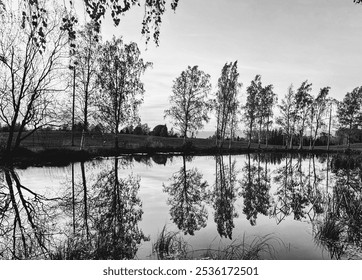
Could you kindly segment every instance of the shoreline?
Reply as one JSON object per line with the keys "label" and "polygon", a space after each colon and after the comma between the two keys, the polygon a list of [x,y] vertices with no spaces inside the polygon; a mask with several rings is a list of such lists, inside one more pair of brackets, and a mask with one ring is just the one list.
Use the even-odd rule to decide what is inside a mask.
{"label": "shoreline", "polygon": [[149,156],[159,155],[174,156],[188,155],[189,156],[206,156],[229,155],[236,155],[257,153],[292,154],[313,154],[317,155],[326,154],[361,154],[361,150],[352,148],[348,150],[345,146],[331,146],[329,150],[324,147],[317,147],[311,151],[308,146],[302,150],[298,150],[298,148],[290,149],[286,149],[280,146],[271,146],[258,148],[256,143],[249,149],[247,147],[218,148],[214,146],[206,148],[190,145],[186,145],[175,147],[150,147],[128,148],[121,148],[87,147],[82,150],[78,148],[72,147],[46,148],[39,148],[35,149],[21,148],[8,155],[4,153],[0,153],[0,165],[4,166],[9,165],[21,168],[26,168],[32,166],[65,166],[71,163],[93,160],[99,158],[121,156],[134,156],[138,155]]}

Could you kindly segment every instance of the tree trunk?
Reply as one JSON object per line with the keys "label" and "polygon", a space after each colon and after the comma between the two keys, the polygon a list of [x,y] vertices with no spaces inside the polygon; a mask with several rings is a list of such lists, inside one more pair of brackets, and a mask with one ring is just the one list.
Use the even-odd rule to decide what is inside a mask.
{"label": "tree trunk", "polygon": [[71,164],[72,168],[72,206],[73,222],[73,234],[75,234],[75,189],[74,172],[74,163]]}
{"label": "tree trunk", "polygon": [[331,133],[330,135],[331,129],[331,124],[332,112],[332,108],[330,108],[329,124],[328,130],[328,134],[327,147],[327,151],[329,151],[330,145],[330,137]]}
{"label": "tree trunk", "polygon": [[250,128],[249,132],[249,136],[248,149],[250,149],[251,143],[252,129],[252,124],[250,124],[249,130]]}
{"label": "tree trunk", "polygon": [[259,124],[259,128],[258,139],[258,149],[260,149],[261,143],[261,129],[262,123],[261,125],[262,121],[262,119]]}
{"label": "tree trunk", "polygon": [[72,103],[73,101],[72,108],[72,130],[71,145],[74,146],[74,136],[75,130],[74,132],[75,120],[75,85],[76,69],[74,64],[73,69],[73,98]]}
{"label": "tree trunk", "polygon": [[269,127],[269,115],[268,117],[267,123],[266,136],[266,148],[268,148],[268,141]]}
{"label": "tree trunk", "polygon": [[85,171],[84,162],[81,162],[81,169],[82,177],[83,191],[84,215],[84,220],[86,232],[87,241],[89,237],[88,214],[88,210],[87,189]]}
{"label": "tree trunk", "polygon": [[119,148],[119,144],[118,133],[118,129],[116,129],[115,134],[115,149],[118,150]]}

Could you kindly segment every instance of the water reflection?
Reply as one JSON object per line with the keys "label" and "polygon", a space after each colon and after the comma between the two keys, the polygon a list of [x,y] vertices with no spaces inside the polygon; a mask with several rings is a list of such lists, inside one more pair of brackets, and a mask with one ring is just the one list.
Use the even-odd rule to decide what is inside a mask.
{"label": "water reflection", "polygon": [[186,234],[194,235],[195,232],[206,226],[206,222],[208,215],[205,207],[206,189],[208,183],[202,179],[203,175],[195,168],[187,169],[186,162],[187,161],[186,156],[183,156],[183,165],[178,172],[174,173],[170,179],[168,184],[163,184],[163,189],[169,196],[167,202],[170,207],[170,213],[172,220],[177,226],[181,230]]}
{"label": "water reflection", "polygon": [[[284,226],[303,224],[303,234],[309,236],[312,250],[317,246],[332,259],[362,259],[362,163],[361,156],[339,154],[335,155],[265,154],[258,153],[239,156],[221,156],[198,158],[182,156],[173,161],[172,157],[164,155],[147,156],[143,155],[118,157],[106,160],[72,164],[68,168],[67,179],[63,178],[61,192],[55,186],[50,194],[36,188],[36,184],[29,186],[29,180],[19,171],[10,166],[2,166],[0,172],[0,259],[122,259],[145,258],[145,254],[139,256],[139,248],[149,240],[147,234],[162,229],[165,219],[143,209],[143,201],[151,202],[142,190],[147,190],[146,195],[159,191],[155,196],[164,198],[152,203],[165,206],[156,209],[165,209],[175,226],[183,233],[202,242],[205,235],[236,240],[242,230],[266,229],[279,227],[282,236],[288,238],[288,233],[283,234]],[[174,165],[179,159],[181,163],[180,168]],[[154,176],[159,171],[163,176]],[[46,180],[47,184],[51,185],[52,180]],[[263,215],[273,219],[262,219]],[[158,237],[152,236],[152,243]]]}
{"label": "water reflection", "polygon": [[[142,218],[143,213],[141,200],[138,196],[138,192],[140,187],[140,178],[130,175],[126,178],[119,178],[119,159],[115,157],[113,167],[109,170],[108,168],[99,172],[95,179],[95,182],[87,188],[87,179],[84,163],[81,163],[81,183],[82,195],[79,199],[72,198],[73,203],[72,207],[73,211],[73,234],[69,235],[62,250],[58,250],[57,254],[54,258],[77,259],[130,259],[134,258],[141,242],[148,240],[138,225]],[[84,218],[75,219],[74,209],[76,209],[78,216]],[[72,175],[72,185],[74,185],[74,178]]]}
{"label": "water reflection", "polygon": [[339,259],[344,256],[348,258],[354,258],[356,255],[361,257],[362,235],[362,198],[361,194],[362,188],[362,175],[361,156],[347,156],[337,155],[332,158],[331,163],[331,172],[336,175],[331,194],[329,194],[327,202],[325,206],[326,212],[324,219],[320,222],[316,236],[319,240],[327,249],[332,257]]}
{"label": "water reflection", "polygon": [[235,208],[235,202],[237,198],[238,188],[237,184],[237,180],[236,161],[232,161],[231,157],[230,155],[225,163],[223,156],[215,156],[215,182],[214,187],[210,195],[211,202],[213,207],[215,211],[214,216],[214,220],[217,226],[217,231],[221,237],[226,237],[232,239],[232,232],[234,228],[234,218],[239,217]]}
{"label": "water reflection", "polygon": [[53,207],[58,198],[50,199],[33,191],[21,184],[20,179],[12,166],[1,167],[0,176],[0,257],[4,259],[37,259],[48,258],[50,254],[48,247],[53,244],[52,235],[54,231],[54,218],[57,210]]}
{"label": "water reflection", "polygon": [[251,225],[256,225],[257,216],[260,212],[260,214],[267,215],[271,204],[270,203],[271,198],[269,193],[270,187],[270,175],[268,172],[268,160],[264,160],[266,166],[261,166],[262,158],[260,154],[256,154],[254,158],[253,162],[251,162],[251,156],[249,153],[247,156],[247,161],[243,169],[243,177],[241,182],[242,190],[242,196],[244,199],[244,203],[243,212],[248,220],[249,220]]}

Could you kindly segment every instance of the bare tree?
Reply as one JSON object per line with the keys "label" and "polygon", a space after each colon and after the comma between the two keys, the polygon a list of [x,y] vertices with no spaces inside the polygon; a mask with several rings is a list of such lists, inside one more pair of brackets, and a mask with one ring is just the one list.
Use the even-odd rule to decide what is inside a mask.
{"label": "bare tree", "polygon": [[196,132],[204,126],[204,122],[208,122],[209,118],[208,114],[211,108],[211,105],[207,98],[208,94],[211,91],[210,76],[198,69],[198,66],[188,67],[186,70],[182,72],[180,76],[176,78],[172,89],[173,93],[170,97],[170,109],[165,110],[165,117],[171,117],[173,123],[176,128],[179,129],[185,140],[189,132]]}
{"label": "bare tree", "polygon": [[76,40],[77,46],[73,58],[75,62],[74,69],[76,92],[77,90],[76,98],[77,100],[79,113],[83,127],[81,145],[81,149],[84,143],[84,133],[88,131],[89,127],[89,119],[95,109],[96,91],[98,89],[97,78],[98,69],[97,57],[99,53],[99,42],[100,38],[99,34],[94,31],[94,24],[88,23],[82,27]]}
{"label": "bare tree", "polygon": [[[47,15],[47,29],[43,31],[43,38],[46,42],[47,49],[43,49],[34,39],[36,32],[33,25],[25,21],[21,27],[21,20],[20,11],[16,10],[11,10],[11,6],[9,5],[6,12],[1,20],[0,29],[0,71],[1,75],[0,92],[0,118],[8,128],[9,133],[6,145],[6,151],[10,152],[18,147],[22,141],[44,125],[49,125],[55,121],[54,112],[56,98],[55,94],[62,86],[60,79],[60,73],[63,69],[64,52],[64,48],[66,44],[65,32],[59,29],[60,21],[61,11],[48,10]],[[28,6],[29,12],[33,8]]]}

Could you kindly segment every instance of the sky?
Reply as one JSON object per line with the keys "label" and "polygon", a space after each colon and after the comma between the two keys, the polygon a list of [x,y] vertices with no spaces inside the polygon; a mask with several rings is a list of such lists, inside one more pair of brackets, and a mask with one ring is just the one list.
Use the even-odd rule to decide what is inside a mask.
{"label": "sky", "polygon": [[[141,34],[141,25],[144,11],[144,7],[135,7],[122,18],[119,27],[114,27],[109,16],[104,21],[102,27],[102,40],[108,40],[115,36],[122,36],[126,43],[132,41],[138,44],[144,59],[153,63],[153,68],[149,69],[142,78],[146,90],[143,103],[140,109],[141,123],[148,123],[151,128],[159,124],[166,124],[171,127],[169,119],[164,119],[164,110],[170,106],[169,102],[173,81],[189,66],[198,65],[200,69],[211,75],[212,93],[217,92],[217,82],[224,64],[238,60],[239,80],[243,85],[240,91],[241,100],[245,100],[247,86],[257,74],[261,75],[263,84],[272,84],[279,100],[286,94],[288,88],[292,83],[296,89],[305,79],[313,84],[312,94],[316,97],[321,87],[331,86],[330,96],[342,101],[345,94],[362,85],[362,5],[355,5],[352,0],[180,0],[176,13],[172,11],[168,2],[161,28],[160,43],[158,47],[151,41],[146,45],[146,39]],[[212,118],[199,136],[207,136],[206,131],[215,131],[215,118]]]}

